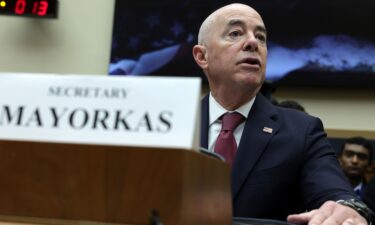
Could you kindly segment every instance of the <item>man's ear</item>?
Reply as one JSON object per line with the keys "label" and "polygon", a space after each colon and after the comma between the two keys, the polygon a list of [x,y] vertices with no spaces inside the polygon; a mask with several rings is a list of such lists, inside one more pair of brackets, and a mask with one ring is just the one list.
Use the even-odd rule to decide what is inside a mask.
{"label": "man's ear", "polygon": [[195,45],[193,48],[193,56],[196,62],[202,69],[206,69],[208,65],[206,53],[206,47],[202,45]]}

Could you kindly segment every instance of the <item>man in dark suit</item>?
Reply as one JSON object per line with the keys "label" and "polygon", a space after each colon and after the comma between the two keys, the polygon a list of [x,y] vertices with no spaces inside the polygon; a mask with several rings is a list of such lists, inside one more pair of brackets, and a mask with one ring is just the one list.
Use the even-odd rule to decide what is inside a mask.
{"label": "man in dark suit", "polygon": [[[196,62],[203,70],[209,82],[210,92],[202,101],[202,146],[212,151],[223,151],[219,146],[225,133],[239,146],[233,160],[233,153],[224,153],[232,166],[233,215],[237,217],[254,217],[287,220],[293,223],[308,223],[312,225],[337,225],[366,224],[371,218],[367,208],[358,200],[344,176],[333,151],[326,138],[321,121],[304,113],[289,109],[274,106],[258,92],[264,80],[267,57],[267,32],[261,17],[253,8],[242,4],[232,4],[223,7],[214,12],[202,23],[198,37],[198,44],[193,49],[193,55]],[[243,116],[244,121],[235,128],[227,128],[229,123],[225,118],[230,114]]]}

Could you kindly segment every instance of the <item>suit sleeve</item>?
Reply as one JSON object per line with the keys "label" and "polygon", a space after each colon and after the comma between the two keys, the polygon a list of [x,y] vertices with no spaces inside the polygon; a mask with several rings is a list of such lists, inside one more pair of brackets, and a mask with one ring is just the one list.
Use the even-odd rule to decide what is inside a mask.
{"label": "suit sleeve", "polygon": [[336,200],[344,199],[357,198],[352,189],[348,181],[343,173],[335,153],[328,140],[324,131],[322,123],[318,118],[313,117],[307,127],[304,146],[305,150],[304,155],[304,163],[301,169],[301,183],[300,183],[303,196],[305,203],[309,210],[318,208],[325,202],[329,200],[338,201]]}

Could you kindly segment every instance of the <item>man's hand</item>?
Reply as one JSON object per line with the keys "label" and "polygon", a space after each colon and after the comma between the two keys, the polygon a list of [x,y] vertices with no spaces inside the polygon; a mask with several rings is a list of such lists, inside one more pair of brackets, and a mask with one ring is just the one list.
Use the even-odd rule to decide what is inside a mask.
{"label": "man's hand", "polygon": [[353,209],[347,206],[342,205],[337,203],[333,201],[327,201],[318,209],[308,212],[299,214],[289,215],[287,219],[290,223],[300,224],[317,225],[367,225],[366,219],[359,214]]}

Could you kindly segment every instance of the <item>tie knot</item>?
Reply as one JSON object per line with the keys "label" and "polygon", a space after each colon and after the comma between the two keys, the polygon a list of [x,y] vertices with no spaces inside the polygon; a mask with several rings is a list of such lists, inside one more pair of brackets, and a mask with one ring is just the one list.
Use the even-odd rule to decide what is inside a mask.
{"label": "tie knot", "polygon": [[228,113],[223,115],[222,122],[222,130],[229,131],[233,131],[239,124],[245,120],[244,115],[243,117],[240,113],[234,112],[232,113]]}

